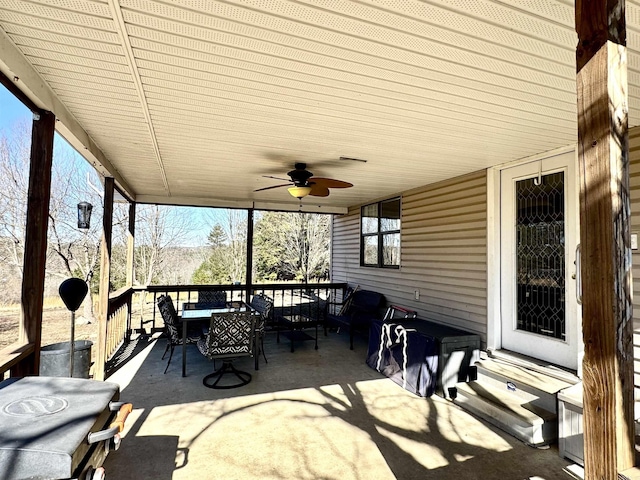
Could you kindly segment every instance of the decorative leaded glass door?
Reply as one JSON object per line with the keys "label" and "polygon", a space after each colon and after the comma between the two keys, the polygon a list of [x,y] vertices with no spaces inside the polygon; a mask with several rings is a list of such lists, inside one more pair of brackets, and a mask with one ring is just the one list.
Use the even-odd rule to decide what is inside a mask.
{"label": "decorative leaded glass door", "polygon": [[579,338],[574,276],[575,272],[574,255],[578,235],[575,178],[574,173],[575,155],[571,153],[508,169],[502,171],[502,216],[501,225],[502,259],[502,299],[501,318],[502,348],[508,349],[570,368],[577,368]]}

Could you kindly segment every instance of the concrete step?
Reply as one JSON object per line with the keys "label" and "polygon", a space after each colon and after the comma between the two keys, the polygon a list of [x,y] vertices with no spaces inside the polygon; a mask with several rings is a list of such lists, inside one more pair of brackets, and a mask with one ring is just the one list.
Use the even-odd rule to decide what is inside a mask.
{"label": "concrete step", "polygon": [[557,438],[557,417],[555,413],[528,402],[508,391],[478,382],[474,381],[467,383],[459,383],[454,401],[465,409],[530,445],[537,446],[544,445],[555,442]]}
{"label": "concrete step", "polygon": [[528,368],[498,360],[491,359],[478,361],[475,365],[476,371],[476,381],[484,385],[488,385],[517,397],[524,403],[531,403],[545,410],[556,413],[557,409],[557,392],[572,386],[573,384]]}
{"label": "concrete step", "polygon": [[497,350],[489,350],[488,353],[489,358],[510,364],[519,366],[529,371],[537,372],[549,377],[556,378],[572,385],[581,382],[580,378],[577,376],[575,371],[565,369],[553,364],[508,350],[499,349]]}

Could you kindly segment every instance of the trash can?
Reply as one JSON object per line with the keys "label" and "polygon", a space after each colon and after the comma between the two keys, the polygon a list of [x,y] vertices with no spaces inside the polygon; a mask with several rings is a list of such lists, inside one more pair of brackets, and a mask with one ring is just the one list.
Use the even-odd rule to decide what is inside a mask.
{"label": "trash can", "polygon": [[[69,377],[69,370],[70,342],[63,342],[44,346],[41,348],[40,367],[39,372],[40,376],[65,377]],[[73,378],[89,378],[89,374],[91,363],[91,348],[93,344],[90,340],[78,340],[74,342],[74,359]]]}

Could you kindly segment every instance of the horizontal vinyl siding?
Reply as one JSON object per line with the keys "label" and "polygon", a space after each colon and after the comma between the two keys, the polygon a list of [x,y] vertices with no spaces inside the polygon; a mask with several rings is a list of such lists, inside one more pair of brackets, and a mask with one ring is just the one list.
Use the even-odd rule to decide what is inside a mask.
{"label": "horizontal vinyl siding", "polygon": [[[472,174],[402,193],[401,269],[382,269],[359,266],[360,252],[360,207],[353,207],[346,215],[334,217],[333,236],[332,279],[384,293],[388,304],[395,304],[416,310],[419,317],[480,334],[486,345],[487,252],[486,171]],[[420,300],[414,300],[414,290],[420,290]]]}
{"label": "horizontal vinyl siding", "polygon": [[[640,235],[640,126],[629,130],[630,185],[631,223],[631,232]],[[632,250],[633,299],[634,341],[634,373],[636,390],[640,389],[640,250]]]}

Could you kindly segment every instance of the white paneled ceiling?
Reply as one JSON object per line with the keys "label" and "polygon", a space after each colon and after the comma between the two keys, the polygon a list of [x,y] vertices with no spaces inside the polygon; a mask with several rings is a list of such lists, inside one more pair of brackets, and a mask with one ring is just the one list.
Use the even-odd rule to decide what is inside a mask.
{"label": "white paneled ceiling", "polygon": [[[574,4],[563,0],[363,0],[359,1],[329,0],[228,0],[1,0],[0,5],[0,69],[41,106],[54,111],[61,121],[60,130],[76,144],[93,145],[80,153],[104,165],[139,201],[186,204],[239,205],[300,205],[284,188],[253,192],[282,182],[262,175],[285,176],[295,162],[306,162],[313,174],[353,182],[352,189],[334,190],[327,198],[307,197],[301,202],[309,208],[338,209],[398,193],[402,191],[575,143],[577,134],[576,120]],[[640,67],[638,63],[640,12],[639,3],[627,1],[629,68],[630,125],[640,124]],[[340,156],[366,159],[367,163],[340,160]]]}

